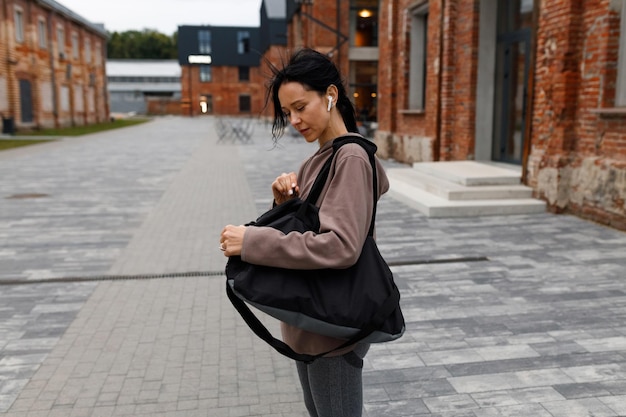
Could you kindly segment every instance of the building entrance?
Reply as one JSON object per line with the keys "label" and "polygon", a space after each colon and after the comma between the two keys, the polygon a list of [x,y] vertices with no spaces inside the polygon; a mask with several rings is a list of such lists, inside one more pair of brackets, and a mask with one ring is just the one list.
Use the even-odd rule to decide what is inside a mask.
{"label": "building entrance", "polygon": [[19,81],[20,104],[21,116],[21,123],[29,123],[33,122],[34,118],[33,107],[32,94],[31,83],[29,80],[21,79]]}
{"label": "building entrance", "polygon": [[524,134],[526,123],[526,106],[528,94],[528,83],[530,67],[530,53],[533,0],[513,0],[504,2],[498,2],[498,15],[496,49],[495,91],[492,160],[518,164],[522,162]]}

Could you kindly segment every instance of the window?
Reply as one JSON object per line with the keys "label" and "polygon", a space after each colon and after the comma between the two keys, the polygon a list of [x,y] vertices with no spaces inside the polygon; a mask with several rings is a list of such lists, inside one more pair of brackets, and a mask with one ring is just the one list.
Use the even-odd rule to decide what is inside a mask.
{"label": "window", "polygon": [[426,75],[427,61],[427,40],[428,18],[428,3],[411,11],[410,22],[410,41],[409,64],[409,109],[419,110],[423,110],[425,106]]}
{"label": "window", "polygon": [[43,49],[47,48],[47,38],[46,23],[45,19],[41,18],[39,18],[38,23],[38,41],[39,47]]}
{"label": "window", "polygon": [[626,106],[626,0],[622,0],[621,5],[620,37],[619,42],[619,51],[617,72],[616,106]]}
{"label": "window", "polygon": [[352,93],[353,101],[358,119],[363,122],[368,122],[375,121],[377,117],[377,92],[378,70],[378,61],[359,61],[359,65],[354,68],[351,75],[350,86]]}
{"label": "window", "polygon": [[92,59],[91,41],[88,38],[84,40],[85,61],[88,63],[91,63]]}
{"label": "window", "polygon": [[101,44],[100,42],[96,42],[95,49],[95,55],[96,65],[98,66],[101,64],[102,60],[102,55]]}
{"label": "window", "polygon": [[201,65],[199,66],[200,72],[200,81],[203,82],[211,82],[212,75],[211,66],[209,65]]}
{"label": "window", "polygon": [[238,45],[238,53],[241,54],[247,54],[250,50],[250,33],[247,31],[240,31],[237,33]]}
{"label": "window", "polygon": [[60,88],[60,106],[62,111],[65,112],[69,112],[70,110],[70,93],[69,86],[63,84]]}
{"label": "window", "polygon": [[361,47],[374,47],[378,46],[378,0],[352,0],[350,7],[350,29],[352,46]]}
{"label": "window", "polygon": [[65,58],[65,34],[64,29],[62,26],[58,26],[60,27],[57,27],[57,42],[60,60]]}
{"label": "window", "polygon": [[251,97],[248,95],[240,95],[239,98],[239,111],[242,113],[247,113],[251,112]]}
{"label": "window", "polygon": [[78,59],[79,57],[79,40],[77,32],[73,32],[72,35],[72,54],[74,59]]}
{"label": "window", "polygon": [[250,76],[249,67],[241,66],[237,69],[239,69],[239,81],[248,81],[250,80]]}
{"label": "window", "polygon": [[15,8],[14,12],[15,36],[16,41],[20,43],[24,42],[24,28],[23,13],[21,9]]}
{"label": "window", "polygon": [[200,54],[211,54],[212,50],[211,45],[211,32],[208,30],[199,30],[198,33],[198,50]]}

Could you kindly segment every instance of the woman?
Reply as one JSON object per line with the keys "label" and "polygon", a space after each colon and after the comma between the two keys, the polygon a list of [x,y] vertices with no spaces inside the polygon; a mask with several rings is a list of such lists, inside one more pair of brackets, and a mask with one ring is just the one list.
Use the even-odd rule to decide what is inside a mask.
{"label": "woman", "polygon": [[[373,207],[372,170],[368,155],[360,145],[352,143],[343,146],[337,151],[328,181],[317,203],[321,227],[319,233],[290,233],[286,235],[276,229],[265,227],[226,226],[221,234],[220,247],[226,256],[239,256],[248,263],[294,269],[346,268],[356,263],[369,230]],[[358,132],[354,108],[347,95],[339,71],[328,57],[310,49],[303,49],[293,55],[285,67],[275,71],[268,88],[268,97],[274,104],[273,138],[277,141],[289,123],[309,142],[319,142],[319,150],[302,164],[298,173],[281,174],[272,184],[275,205],[300,195],[305,198],[322,166],[332,153],[333,139]],[[297,362],[297,368],[304,393],[305,404],[312,417],[350,416],[357,417],[362,415],[362,373],[363,359],[369,348],[369,344],[358,344],[332,353],[309,364]],[[302,330],[283,323],[281,327],[283,339],[295,352],[309,354],[318,354],[332,350],[342,345],[344,341]],[[388,190],[389,184],[381,164],[377,161],[378,189],[379,196]]]}

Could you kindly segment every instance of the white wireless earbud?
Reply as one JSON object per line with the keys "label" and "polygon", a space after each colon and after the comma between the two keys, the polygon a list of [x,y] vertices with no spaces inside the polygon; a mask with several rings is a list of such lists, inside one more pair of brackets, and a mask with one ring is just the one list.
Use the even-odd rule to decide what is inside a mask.
{"label": "white wireless earbud", "polygon": [[333,97],[329,95],[328,97],[327,95],[328,101],[328,106],[327,111],[330,112],[332,105]]}

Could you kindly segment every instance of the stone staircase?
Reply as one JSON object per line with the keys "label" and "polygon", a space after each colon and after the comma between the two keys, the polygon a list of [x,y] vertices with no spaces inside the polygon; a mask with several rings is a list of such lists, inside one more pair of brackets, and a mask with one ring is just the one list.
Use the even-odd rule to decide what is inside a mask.
{"label": "stone staircase", "polygon": [[524,214],[541,213],[546,212],[546,202],[532,198],[532,189],[521,183],[521,168],[513,165],[471,161],[451,161],[449,162],[431,162],[415,163],[412,168],[392,168],[386,170],[390,183],[390,195],[395,198],[415,208],[429,217],[466,217],[490,215]]}

